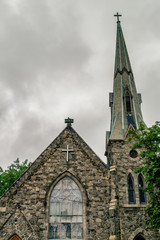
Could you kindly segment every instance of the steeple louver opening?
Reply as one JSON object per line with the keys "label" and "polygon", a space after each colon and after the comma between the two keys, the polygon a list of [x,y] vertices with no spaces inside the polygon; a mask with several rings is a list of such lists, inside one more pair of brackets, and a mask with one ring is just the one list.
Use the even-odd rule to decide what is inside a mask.
{"label": "steeple louver opening", "polygon": [[124,98],[125,104],[125,111],[127,114],[131,114],[132,110],[132,98],[130,92],[129,93],[128,89],[126,89]]}

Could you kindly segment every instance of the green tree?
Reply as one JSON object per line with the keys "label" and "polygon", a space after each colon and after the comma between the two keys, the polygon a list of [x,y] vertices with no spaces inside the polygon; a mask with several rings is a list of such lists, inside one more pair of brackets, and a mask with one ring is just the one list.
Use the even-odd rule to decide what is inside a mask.
{"label": "green tree", "polygon": [[134,142],[132,149],[134,149],[132,150],[141,149],[140,157],[145,160],[144,161],[144,165],[143,166],[136,169],[135,172],[142,172],[145,180],[146,186],[144,190],[149,196],[149,202],[145,210],[147,218],[146,219],[146,225],[149,225],[151,228],[156,229],[160,229],[160,122],[156,122],[152,127],[148,128],[146,128],[142,122],[138,130],[130,130],[129,135],[130,133],[129,140],[130,141],[134,140],[135,144]]}
{"label": "green tree", "polygon": [[14,163],[10,165],[7,169],[8,170],[3,171],[3,170],[0,166],[0,196],[17,180],[22,174],[31,164],[32,163],[28,163],[28,160],[26,160],[21,164],[19,160],[19,158],[16,158],[18,159],[14,161]]}

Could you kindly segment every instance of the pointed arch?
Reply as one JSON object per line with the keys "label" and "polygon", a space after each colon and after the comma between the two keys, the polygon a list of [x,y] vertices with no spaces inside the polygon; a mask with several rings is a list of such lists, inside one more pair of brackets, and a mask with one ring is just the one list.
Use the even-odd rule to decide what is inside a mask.
{"label": "pointed arch", "polygon": [[145,229],[143,228],[144,229],[140,228],[137,228],[134,232],[133,231],[128,239],[129,240],[145,240],[146,239],[145,236],[147,236],[147,233]]}
{"label": "pointed arch", "polygon": [[130,123],[128,128],[124,136],[125,141],[126,140],[128,136],[129,130],[135,130],[135,128],[132,123]]}
{"label": "pointed arch", "polygon": [[145,240],[145,238],[140,234],[139,234],[132,240]]}
{"label": "pointed arch", "polygon": [[11,240],[22,240],[17,234],[15,234],[13,235],[8,239]]}
{"label": "pointed arch", "polygon": [[135,204],[135,196],[134,185],[134,181],[131,173],[129,173],[127,178],[128,190],[128,203],[131,204]]}
{"label": "pointed arch", "polygon": [[86,212],[87,196],[83,187],[79,180],[73,175],[70,172],[66,171],[59,176],[58,176],[53,183],[50,189],[48,196],[48,218],[49,216],[48,225],[48,239],[56,239],[60,238],[67,239],[79,239],[86,238]]}
{"label": "pointed arch", "polygon": [[144,189],[144,179],[141,173],[138,175],[138,184],[139,196],[139,200],[140,204],[142,204],[146,203],[146,199]]}
{"label": "pointed arch", "polygon": [[69,178],[73,179],[80,189],[82,193],[83,197],[83,202],[87,202],[86,203],[88,202],[88,197],[85,187],[84,187],[82,182],[81,181],[78,177],[76,173],[75,174],[71,172],[66,170],[66,171],[63,172],[54,179],[52,184],[51,185],[49,190],[47,191],[46,195],[45,199],[46,198],[45,206],[46,205],[47,207],[47,203],[48,203],[51,196],[51,194],[55,186],[60,180],[66,176],[71,177]]}
{"label": "pointed arch", "polygon": [[129,87],[126,87],[124,93],[124,99],[125,107],[125,111],[127,114],[131,114],[132,112],[132,96],[128,88]]}

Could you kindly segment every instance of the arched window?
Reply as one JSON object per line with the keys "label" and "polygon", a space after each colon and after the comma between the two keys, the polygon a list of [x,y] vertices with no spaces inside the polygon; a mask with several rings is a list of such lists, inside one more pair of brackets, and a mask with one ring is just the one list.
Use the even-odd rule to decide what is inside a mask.
{"label": "arched window", "polygon": [[142,204],[146,202],[145,195],[144,190],[143,192],[144,187],[144,183],[143,178],[141,172],[138,176],[138,181],[139,195],[139,200],[141,204],[142,202]]}
{"label": "arched window", "polygon": [[128,89],[128,87],[125,91],[124,99],[125,103],[125,110],[127,114],[130,114],[132,111],[132,100],[131,95]]}
{"label": "arched window", "polygon": [[78,186],[70,177],[66,176],[57,183],[53,190],[51,194],[50,202],[50,206],[49,235],[49,239],[82,239],[82,195],[80,190]]}
{"label": "arched window", "polygon": [[131,173],[129,173],[127,181],[128,183],[128,200],[129,204],[135,204],[135,199],[134,188],[133,179]]}
{"label": "arched window", "polygon": [[145,240],[144,237],[140,236],[142,235],[138,235],[133,239],[136,240]]}
{"label": "arched window", "polygon": [[15,234],[10,238],[8,239],[10,240],[21,240],[21,238],[16,234]]}

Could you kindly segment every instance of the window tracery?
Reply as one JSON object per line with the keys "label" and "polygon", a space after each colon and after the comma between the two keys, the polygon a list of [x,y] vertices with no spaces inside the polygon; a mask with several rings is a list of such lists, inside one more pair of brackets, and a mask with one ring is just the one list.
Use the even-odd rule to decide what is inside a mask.
{"label": "window tracery", "polygon": [[78,186],[70,177],[66,176],[57,183],[52,192],[50,199],[50,210],[49,239],[82,239],[82,221],[83,223],[82,216],[82,195],[80,190]]}

